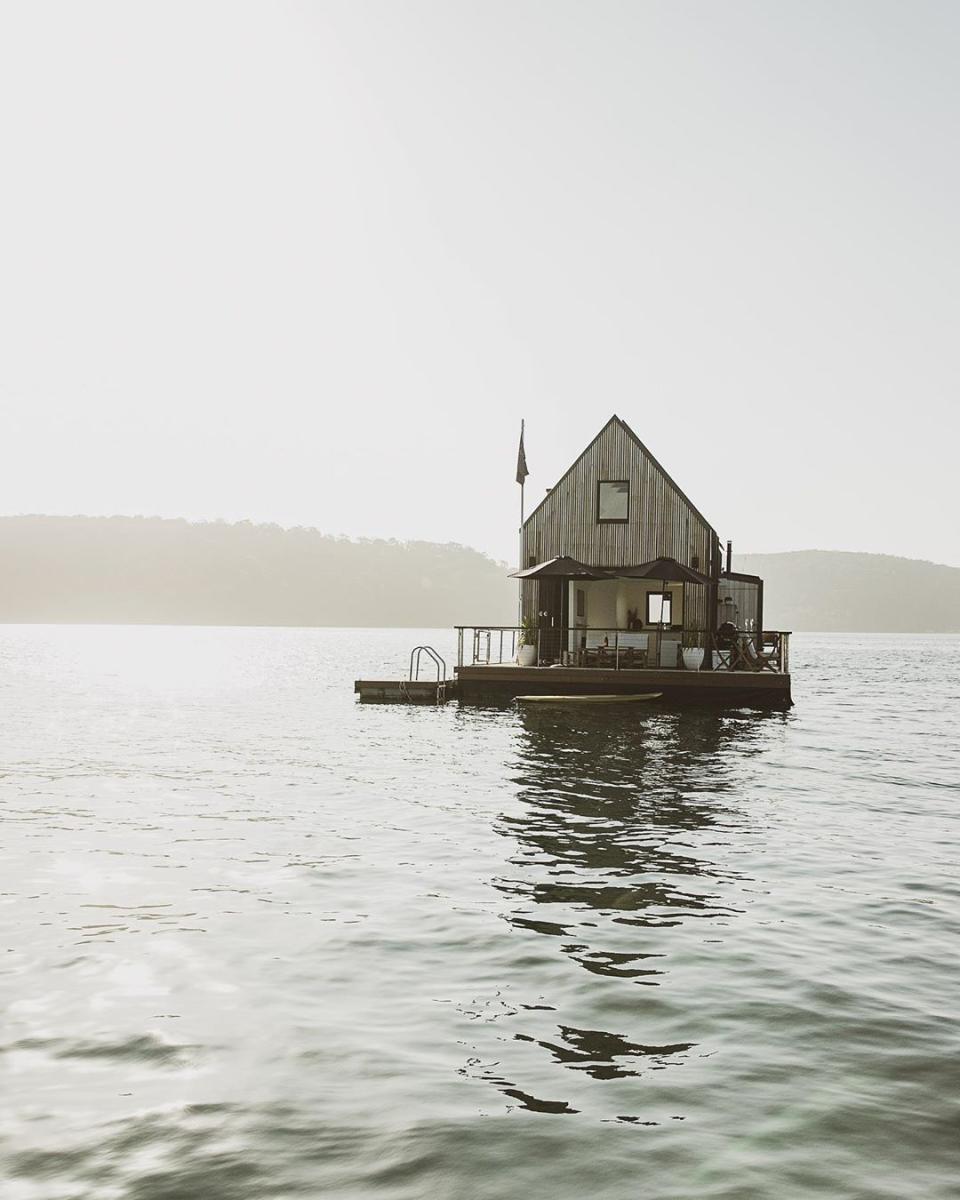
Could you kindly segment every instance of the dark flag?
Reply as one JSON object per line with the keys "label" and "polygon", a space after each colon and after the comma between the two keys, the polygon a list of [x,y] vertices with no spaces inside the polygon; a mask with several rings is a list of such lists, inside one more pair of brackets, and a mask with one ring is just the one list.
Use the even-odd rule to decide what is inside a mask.
{"label": "dark flag", "polygon": [[523,486],[525,479],[529,473],[525,456],[524,441],[524,423],[522,420],[517,462],[516,479],[517,483]]}

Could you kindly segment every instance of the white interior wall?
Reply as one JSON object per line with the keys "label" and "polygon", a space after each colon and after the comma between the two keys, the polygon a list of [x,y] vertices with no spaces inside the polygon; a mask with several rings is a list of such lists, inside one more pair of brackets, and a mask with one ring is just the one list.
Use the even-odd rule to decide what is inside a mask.
{"label": "white interior wall", "polygon": [[[674,624],[683,624],[683,584],[668,584],[666,588],[653,580],[627,580],[595,581],[577,585],[584,588],[586,595],[586,624],[592,628],[604,627],[627,629],[627,612],[635,608],[646,629],[646,597],[649,592],[667,591],[671,594],[673,606],[672,615]],[[571,592],[571,613],[575,613],[575,593]]]}
{"label": "white interior wall", "polygon": [[594,581],[586,585],[586,605],[587,625],[592,628],[617,628],[617,594],[619,585],[619,581]]}
{"label": "white interior wall", "polygon": [[[571,627],[581,624],[593,629],[616,630],[627,629],[627,611],[636,608],[645,629],[649,628],[646,621],[646,597],[649,592],[669,591],[673,602],[673,624],[678,625],[683,623],[683,599],[684,589],[682,584],[669,584],[664,588],[658,581],[621,579],[606,581],[570,581],[568,600],[569,623]],[[582,618],[576,616],[576,591],[581,588],[585,594],[585,612]],[[569,636],[570,650],[576,646],[576,634],[571,632]]]}

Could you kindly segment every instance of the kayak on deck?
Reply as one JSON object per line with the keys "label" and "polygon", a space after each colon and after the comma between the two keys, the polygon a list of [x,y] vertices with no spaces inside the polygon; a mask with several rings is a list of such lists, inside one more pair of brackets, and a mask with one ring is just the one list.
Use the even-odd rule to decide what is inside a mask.
{"label": "kayak on deck", "polygon": [[523,695],[515,697],[516,701],[543,703],[625,703],[645,701],[656,699],[662,696],[662,691],[637,694],[564,695]]}

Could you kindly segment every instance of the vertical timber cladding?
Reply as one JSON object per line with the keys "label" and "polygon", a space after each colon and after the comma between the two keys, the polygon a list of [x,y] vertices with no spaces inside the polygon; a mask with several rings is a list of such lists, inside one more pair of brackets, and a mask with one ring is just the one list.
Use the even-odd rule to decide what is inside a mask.
{"label": "vertical timber cladding", "polygon": [[[695,557],[702,572],[710,573],[711,537],[715,546],[717,535],[623,420],[614,416],[525,522],[523,530],[523,562],[544,561],[558,555],[568,555],[592,566],[611,568],[637,565],[663,555],[692,567]],[[597,518],[598,482],[623,479],[630,481],[629,516],[627,523],[598,524]],[[702,629],[706,624],[706,588],[699,585],[685,585],[684,624]],[[532,616],[538,610],[536,582],[525,581],[523,615]]]}

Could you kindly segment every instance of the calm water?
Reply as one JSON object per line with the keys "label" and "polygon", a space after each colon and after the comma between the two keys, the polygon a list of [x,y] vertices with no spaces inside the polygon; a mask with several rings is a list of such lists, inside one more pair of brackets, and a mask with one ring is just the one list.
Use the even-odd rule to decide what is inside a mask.
{"label": "calm water", "polygon": [[960,876],[957,846],[960,638],[796,636],[794,708],[790,713],[431,709],[355,705],[352,678],[399,671],[416,631],[1,628],[0,1059],[0,1194],[7,1200],[258,1200],[277,1197],[384,1197],[388,1200],[781,1198],[954,1198],[960,1195]]}

